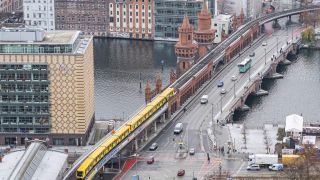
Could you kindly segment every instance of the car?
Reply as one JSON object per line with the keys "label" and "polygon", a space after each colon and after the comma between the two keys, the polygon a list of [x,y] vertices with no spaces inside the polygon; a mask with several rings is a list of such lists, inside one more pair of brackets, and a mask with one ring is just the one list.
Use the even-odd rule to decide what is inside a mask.
{"label": "car", "polygon": [[258,170],[256,171],[260,170],[260,166],[257,164],[252,164],[248,166],[247,165],[247,170]]}
{"label": "car", "polygon": [[270,166],[269,165],[269,170],[272,171],[283,171],[283,164],[274,164]]}
{"label": "car", "polygon": [[158,144],[157,143],[153,143],[149,148],[150,151],[153,151],[157,149],[158,148]]}
{"label": "car", "polygon": [[183,169],[179,169],[177,173],[177,176],[184,176],[185,172],[185,170]]}
{"label": "car", "polygon": [[263,46],[267,46],[267,42],[263,42],[262,45]]}
{"label": "car", "polygon": [[250,57],[254,57],[255,56],[255,52],[251,52],[253,53],[249,54]]}
{"label": "car", "polygon": [[220,93],[222,94],[226,94],[226,89],[221,89]]}
{"label": "car", "polygon": [[224,83],[223,81],[219,81],[219,84],[218,82],[217,87],[223,87]]}
{"label": "car", "polygon": [[204,104],[208,103],[208,95],[203,95],[200,100],[201,105],[202,104]]}
{"label": "car", "polygon": [[231,77],[232,82],[233,81],[236,81],[237,79],[237,77],[235,75]]}
{"label": "car", "polygon": [[150,156],[147,161],[147,164],[153,164],[154,162],[154,157],[152,156]]}
{"label": "car", "polygon": [[192,155],[196,154],[195,153],[195,148],[190,148],[189,150],[189,154]]}

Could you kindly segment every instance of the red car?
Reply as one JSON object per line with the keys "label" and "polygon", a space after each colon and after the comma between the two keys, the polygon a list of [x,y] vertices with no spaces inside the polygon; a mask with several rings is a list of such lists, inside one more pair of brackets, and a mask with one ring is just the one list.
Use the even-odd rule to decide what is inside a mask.
{"label": "red car", "polygon": [[185,172],[185,170],[183,169],[179,169],[181,170],[178,170],[177,176],[184,176]]}
{"label": "red car", "polygon": [[151,155],[147,161],[147,164],[153,164],[154,162],[154,157],[152,156]]}

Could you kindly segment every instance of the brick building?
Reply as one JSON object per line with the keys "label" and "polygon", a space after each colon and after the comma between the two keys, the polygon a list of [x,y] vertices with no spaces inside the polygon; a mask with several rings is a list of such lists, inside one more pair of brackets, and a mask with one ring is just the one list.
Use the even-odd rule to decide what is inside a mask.
{"label": "brick building", "polygon": [[81,30],[84,34],[88,34],[96,36],[107,36],[108,6],[108,0],[79,0],[75,1],[67,0],[55,0],[55,26],[56,30]]}
{"label": "brick building", "polygon": [[109,0],[109,5],[108,17],[109,15],[108,32],[110,37],[119,37],[141,39],[153,39],[154,33],[154,27],[153,14],[154,4],[153,0]]}
{"label": "brick building", "polygon": [[0,0],[0,13],[6,13],[21,12],[22,10],[22,4],[23,4],[22,0]]}
{"label": "brick building", "polygon": [[193,27],[189,22],[188,16],[184,17],[182,24],[179,29],[179,40],[175,46],[175,53],[177,56],[177,73],[179,77],[195,64],[197,59],[202,56],[206,54],[213,46],[214,41],[215,37],[215,30],[211,26],[211,21],[212,15],[209,10],[207,4],[206,0],[205,0],[203,4],[202,8],[200,12],[198,12],[198,28],[194,31]]}

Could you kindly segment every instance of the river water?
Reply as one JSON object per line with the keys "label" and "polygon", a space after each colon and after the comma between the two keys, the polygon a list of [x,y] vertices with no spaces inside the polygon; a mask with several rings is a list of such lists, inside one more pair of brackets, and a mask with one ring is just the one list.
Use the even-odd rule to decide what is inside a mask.
{"label": "river water", "polygon": [[[95,106],[97,119],[127,118],[139,109],[144,103],[144,88],[148,80],[154,89],[155,85],[155,77],[158,72],[163,80],[163,86],[167,85],[169,81],[169,73],[171,68],[175,70],[176,62],[176,58],[174,54],[174,44],[170,43],[146,41],[137,41],[110,39],[94,39],[95,55]],[[303,50],[300,54],[297,60],[293,61],[292,65],[279,67],[277,71],[284,75],[283,79],[263,81],[263,89],[269,91],[269,96],[249,98],[247,103],[251,108],[249,112],[235,114],[235,121],[246,122],[248,128],[254,128],[259,127],[266,123],[281,124],[285,124],[285,116],[292,114],[302,114],[306,121],[320,121],[319,115],[320,105],[320,51],[311,51]],[[142,88],[140,92],[140,73],[141,75]],[[160,63],[163,59],[163,65]]]}
{"label": "river water", "polygon": [[[158,73],[162,79],[163,87],[169,84],[169,79],[170,69],[175,69],[176,59],[174,52],[174,43],[168,43],[147,41],[112,39],[94,39],[95,85],[95,111],[96,119],[120,119],[127,118],[139,109],[145,102],[144,90],[147,80],[153,89],[155,88],[155,78]],[[140,91],[140,81],[142,85],[142,89]]]}
{"label": "river water", "polygon": [[264,80],[262,86],[263,89],[269,92],[269,96],[249,98],[246,103],[251,107],[250,111],[243,113],[235,113],[235,120],[242,122],[246,122],[247,127],[250,128],[262,127],[263,125],[268,123],[285,125],[285,118],[287,115],[294,114],[302,115],[304,117],[304,121],[311,122],[320,122],[320,81],[320,51],[301,50],[297,59],[291,65],[285,66],[280,66],[277,71],[284,75],[284,79],[272,80]]}

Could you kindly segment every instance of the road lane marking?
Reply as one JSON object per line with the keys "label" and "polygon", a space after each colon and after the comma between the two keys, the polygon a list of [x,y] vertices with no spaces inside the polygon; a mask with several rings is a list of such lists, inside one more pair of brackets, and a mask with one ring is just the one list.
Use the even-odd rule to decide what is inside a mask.
{"label": "road lane marking", "polygon": [[240,171],[245,163],[246,162],[243,162],[238,170],[237,169],[236,175],[238,175]]}

